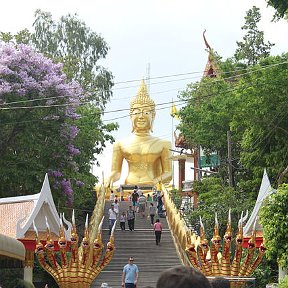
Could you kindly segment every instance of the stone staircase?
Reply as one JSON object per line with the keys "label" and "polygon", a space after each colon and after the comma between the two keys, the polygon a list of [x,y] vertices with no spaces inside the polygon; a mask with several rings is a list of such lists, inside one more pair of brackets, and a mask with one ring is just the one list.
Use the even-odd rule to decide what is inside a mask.
{"label": "stone staircase", "polygon": [[[126,231],[122,231],[121,232],[118,221],[115,233],[115,243],[116,251],[109,265],[105,267],[90,287],[100,288],[102,282],[108,283],[109,287],[117,288],[121,287],[121,279],[123,266],[127,264],[130,256],[134,256],[134,263],[139,267],[139,276],[137,288],[143,288],[147,286],[155,287],[160,272],[168,268],[181,264],[181,262],[178,257],[166,219],[161,217],[160,221],[163,226],[162,236],[160,246],[157,246],[155,242],[155,236],[150,221],[147,217],[147,210],[146,212],[146,217],[142,218],[139,214],[136,213],[135,226],[135,231],[129,231],[127,223],[126,224]],[[103,243],[105,246],[109,238],[108,233],[108,210],[110,207],[110,202],[106,202],[104,213],[105,217],[103,225]],[[130,204],[130,202],[125,201],[120,203],[120,213],[127,211]]]}

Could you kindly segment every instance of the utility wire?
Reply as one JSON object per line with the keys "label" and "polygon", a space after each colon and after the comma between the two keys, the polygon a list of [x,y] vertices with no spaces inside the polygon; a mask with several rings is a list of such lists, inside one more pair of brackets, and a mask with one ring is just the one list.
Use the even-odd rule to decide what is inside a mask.
{"label": "utility wire", "polygon": [[[233,73],[237,73],[237,75],[232,76],[221,79],[216,79],[212,82],[218,82],[218,81],[238,79],[240,75],[241,76],[249,74],[252,74],[265,69],[276,66],[283,65],[288,63],[288,61],[284,61],[286,62],[277,63],[264,66],[262,66],[258,69],[252,69],[248,71],[249,68],[230,71],[219,73],[220,75],[223,74],[223,75]],[[44,101],[61,98],[70,97],[72,96],[70,95],[61,95],[57,96],[53,96],[45,98],[27,99],[28,100],[15,101],[8,103],[0,103],[0,107],[6,105],[16,104],[20,103],[40,101]],[[186,75],[198,73],[200,72],[191,72],[189,73],[176,74],[170,75],[162,76],[151,78],[152,79],[156,79],[168,77],[173,77],[176,75]],[[177,80],[172,80],[161,82],[154,82],[149,85],[163,84],[171,82],[179,81],[179,79]],[[119,83],[127,83],[137,81],[141,81],[139,80],[127,80],[129,81],[116,82]],[[137,87],[139,86],[131,86],[129,87],[123,87],[118,89],[125,89]],[[110,90],[99,90],[102,92],[109,92],[114,89],[113,88]],[[180,79],[180,81],[184,80],[188,80],[192,78],[186,78],[184,79]],[[164,92],[159,92],[157,93],[150,93],[153,95],[162,93]],[[247,71],[248,72],[242,73],[239,75],[240,74],[238,73],[242,71]],[[76,89],[75,87],[67,88],[75,90]],[[69,104],[62,104],[64,107],[65,105],[69,106]],[[111,101],[118,100],[112,98]],[[168,90],[167,92],[173,91],[174,89],[172,90]],[[39,106],[39,107],[43,107],[47,105],[41,105],[43,106]],[[89,101],[87,102],[83,102],[85,103],[89,103]]]}
{"label": "utility wire", "polygon": [[[201,101],[204,99],[212,97],[216,97],[215,93],[209,93],[211,94],[202,95],[201,98],[185,99],[178,100],[159,103],[154,105],[156,108],[155,111],[172,108],[170,106],[159,108],[159,106],[170,105],[173,103],[176,107],[192,100],[193,102]],[[248,89],[252,87],[256,87],[258,86],[253,86],[249,85],[249,86],[243,84],[243,85],[235,87],[235,88],[228,89],[225,91],[221,91],[221,94],[224,95],[235,91]],[[100,111],[96,113],[92,113],[88,116],[95,115],[99,115],[103,114],[116,113],[128,111],[131,109],[129,108],[125,108],[127,109],[119,109],[107,111]],[[123,116],[118,116],[114,118],[108,119],[103,119],[103,122],[115,121],[116,120],[126,118],[130,116],[131,115],[127,114]],[[41,107],[41,108],[62,107],[63,104],[59,105],[55,105],[35,106],[29,107],[23,106],[26,108],[25,109]],[[19,109],[20,107],[8,107],[4,109],[6,110],[10,110]],[[44,119],[34,120],[36,121],[42,121],[40,120],[46,121],[48,121]],[[152,107],[148,105],[144,105],[144,109],[146,106],[147,108]],[[288,79],[281,79],[281,82],[286,80]],[[4,125],[3,121],[0,125]],[[0,108],[0,112],[2,108]],[[81,117],[85,117],[85,115]],[[54,120],[56,119],[52,119],[50,120]],[[22,122],[18,122],[16,123],[20,123]],[[74,105],[76,104],[71,104]]]}

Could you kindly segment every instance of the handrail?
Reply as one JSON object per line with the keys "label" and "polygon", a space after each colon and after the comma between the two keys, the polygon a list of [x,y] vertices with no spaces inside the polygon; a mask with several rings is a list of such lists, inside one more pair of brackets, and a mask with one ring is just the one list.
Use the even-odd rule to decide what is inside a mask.
{"label": "handrail", "polygon": [[97,201],[94,208],[91,218],[89,226],[89,233],[91,245],[96,238],[98,233],[98,228],[100,223],[102,219],[104,214],[105,200],[105,195],[108,189],[103,187],[105,186],[101,185],[99,192],[97,196]]}
{"label": "handrail", "polygon": [[174,202],[172,200],[170,194],[167,189],[164,187],[162,189],[166,213],[166,217],[168,225],[170,229],[173,239],[178,255],[183,265],[191,266],[191,263],[185,251],[187,242],[187,235],[190,235],[190,231],[187,226],[184,220],[179,211],[176,207]]}

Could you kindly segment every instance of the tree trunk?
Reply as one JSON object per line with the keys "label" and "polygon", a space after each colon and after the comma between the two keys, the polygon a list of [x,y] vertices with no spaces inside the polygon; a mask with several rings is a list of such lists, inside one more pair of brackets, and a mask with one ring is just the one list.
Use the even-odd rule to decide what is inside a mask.
{"label": "tree trunk", "polygon": [[288,269],[286,268],[284,268],[279,265],[278,268],[278,274],[279,272],[278,278],[279,283],[288,273]]}

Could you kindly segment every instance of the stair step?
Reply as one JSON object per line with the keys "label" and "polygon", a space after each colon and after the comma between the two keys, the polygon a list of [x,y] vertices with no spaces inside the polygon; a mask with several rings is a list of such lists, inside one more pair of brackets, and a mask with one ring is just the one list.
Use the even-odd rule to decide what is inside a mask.
{"label": "stair step", "polygon": [[[139,269],[139,279],[137,287],[138,288],[149,286],[155,287],[160,273],[166,269],[181,264],[181,262],[178,257],[167,222],[165,218],[160,218],[163,228],[160,246],[156,246],[154,232],[146,211],[146,215],[143,219],[139,214],[136,213],[135,226],[135,230],[131,231],[127,230],[121,232],[118,222],[115,232],[115,253],[109,265],[105,267],[92,284],[91,287],[95,288],[99,288],[102,283],[108,283],[108,285],[114,288],[121,287],[121,278],[124,265],[126,265],[130,256],[134,256],[134,261]],[[108,210],[111,204],[108,200],[105,204],[104,215],[105,217],[103,225],[103,242],[105,246],[109,238],[108,231]],[[132,203],[125,201],[120,203],[119,208],[119,213],[126,212],[131,204]],[[127,222],[126,224],[126,229],[128,228]]]}

